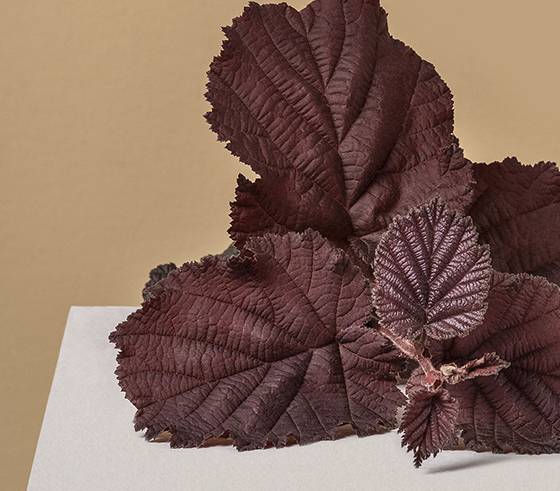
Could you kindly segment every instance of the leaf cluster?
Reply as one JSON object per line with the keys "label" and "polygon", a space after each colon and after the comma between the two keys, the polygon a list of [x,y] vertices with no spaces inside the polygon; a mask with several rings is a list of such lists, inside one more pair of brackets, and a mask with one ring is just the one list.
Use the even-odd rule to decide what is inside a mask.
{"label": "leaf cluster", "polygon": [[[253,182],[239,175],[229,232],[235,246],[228,254],[203,258],[202,262],[161,266],[152,271],[141,308],[116,328],[109,338],[119,348],[117,375],[125,395],[136,407],[135,428],[152,440],[166,430],[174,447],[202,446],[209,438],[227,435],[240,450],[286,445],[291,437],[301,444],[335,438],[339,425],[350,424],[360,437],[399,426],[404,446],[414,452],[414,465],[463,439],[467,448],[536,453],[560,452],[560,172],[551,162],[526,167],[513,158],[489,164],[474,164],[465,158],[453,131],[452,94],[433,66],[388,33],[386,14],[376,0],[315,0],[300,12],[284,4],[261,6],[252,2],[225,32],[227,38],[210,68],[207,97],[213,108],[205,117],[226,147],[260,176]],[[405,394],[396,385],[403,377],[408,378]],[[404,415],[398,424],[397,409],[404,406]]]}

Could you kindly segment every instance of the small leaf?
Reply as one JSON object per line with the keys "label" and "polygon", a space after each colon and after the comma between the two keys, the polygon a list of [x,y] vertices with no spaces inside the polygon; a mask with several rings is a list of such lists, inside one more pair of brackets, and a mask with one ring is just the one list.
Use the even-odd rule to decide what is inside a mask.
{"label": "small leaf", "polygon": [[470,448],[477,449],[489,445],[494,452],[505,452],[510,445],[515,452],[543,453],[560,452],[560,288],[539,277],[524,274],[516,275],[495,273],[488,298],[488,310],[483,323],[466,338],[447,341],[432,347],[434,358],[446,363],[452,360],[458,362],[480,357],[487,353],[493,353],[510,363],[495,376],[480,377],[447,387],[453,397],[457,399],[461,408],[458,420],[466,443]]}
{"label": "small leaf", "polygon": [[455,363],[451,363],[440,366],[440,370],[446,383],[453,384],[459,383],[465,380],[473,379],[479,377],[484,377],[497,375],[501,370],[510,366],[510,363],[502,359],[494,352],[490,353],[485,353],[482,357],[468,361],[463,366],[459,366]]}
{"label": "small leaf", "polygon": [[458,413],[458,405],[456,400],[450,396],[447,390],[441,388],[435,392],[419,389],[412,390],[411,398],[405,410],[399,431],[403,432],[402,445],[408,447],[408,451],[414,450],[414,464],[418,468],[423,461],[431,455],[435,456],[439,451],[451,445],[457,441],[458,431],[456,424]]}
{"label": "small leaf", "polygon": [[231,257],[210,256],[197,263],[184,264],[151,290],[154,296],[117,328],[110,338],[119,350],[117,376],[126,396],[137,407],[136,430],[147,429],[146,438],[153,438],[166,429],[172,433],[171,446],[200,446],[209,438],[228,432],[239,449],[263,448],[269,441],[281,447],[292,434],[301,444],[334,437],[338,425],[350,422],[359,435],[369,434],[382,426],[393,427],[396,423],[396,409],[406,400],[396,386],[395,375],[402,367],[403,361],[396,349],[375,330],[364,327],[371,315],[371,297],[369,284],[345,254],[315,232],[307,231],[301,234],[292,233],[282,236],[267,236],[250,241],[240,255]]}
{"label": "small leaf", "polygon": [[483,241],[491,246],[493,267],[498,271],[514,273],[527,272],[544,276],[560,285],[560,173],[557,166],[551,162],[541,162],[533,166],[523,165],[514,158],[508,158],[501,162],[495,162],[491,164],[478,164],[474,165],[476,182],[475,194],[476,200],[471,207],[470,213]]}
{"label": "small leaf", "polygon": [[146,283],[142,292],[143,298],[145,301],[152,297],[150,292],[152,287],[157,283],[163,279],[168,276],[169,273],[177,268],[176,264],[172,263],[161,264],[151,270],[149,274],[149,281]]}
{"label": "small leaf", "polygon": [[470,203],[472,170],[453,134],[453,106],[451,93],[431,64],[423,60],[410,48],[390,36],[387,26],[387,16],[377,0],[316,0],[299,12],[285,4],[261,6],[252,2],[225,32],[227,38],[220,55],[211,64],[207,97],[213,108],[206,118],[221,141],[228,141],[227,148],[261,176],[254,183],[241,176],[232,208],[231,236],[240,248],[250,236],[303,230],[310,227],[337,243],[346,246],[350,240],[359,249],[374,247],[378,232],[385,229],[394,217],[439,195],[457,209]]}
{"label": "small leaf", "polygon": [[477,234],[471,220],[456,211],[452,211],[437,199],[429,204],[411,211],[409,215],[396,218],[382,238],[376,252],[374,267],[377,284],[374,298],[381,325],[400,337],[412,339],[419,338],[424,331],[430,338],[441,339],[466,335],[482,321],[486,308],[486,298],[491,272],[489,250],[477,244]]}
{"label": "small leaf", "polygon": [[225,251],[221,253],[221,255],[227,257],[232,256],[236,256],[239,254],[239,250],[237,249],[233,243],[228,246],[228,247]]}

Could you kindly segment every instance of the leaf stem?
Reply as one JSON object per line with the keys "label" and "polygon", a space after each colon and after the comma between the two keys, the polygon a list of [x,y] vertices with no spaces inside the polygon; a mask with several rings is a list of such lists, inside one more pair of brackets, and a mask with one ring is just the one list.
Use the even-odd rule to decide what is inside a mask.
{"label": "leaf stem", "polygon": [[477,359],[469,361],[460,367],[454,363],[442,364],[439,369],[435,368],[430,358],[425,355],[425,350],[423,342],[416,343],[413,341],[401,338],[386,328],[379,326],[378,329],[381,334],[387,338],[406,356],[417,361],[424,372],[425,376],[423,384],[428,390],[437,390],[443,383],[454,384],[481,376],[486,376],[497,375],[501,370],[509,367],[510,363],[502,359],[494,352],[490,353],[486,353],[481,357]]}
{"label": "leaf stem", "polygon": [[428,388],[437,389],[441,384],[444,378],[443,374],[433,366],[431,360],[424,355],[425,350],[423,345],[418,345],[410,340],[404,339],[396,335],[386,328],[379,326],[378,328],[379,332],[387,338],[404,354],[408,357],[417,361],[424,372],[426,377],[424,383]]}

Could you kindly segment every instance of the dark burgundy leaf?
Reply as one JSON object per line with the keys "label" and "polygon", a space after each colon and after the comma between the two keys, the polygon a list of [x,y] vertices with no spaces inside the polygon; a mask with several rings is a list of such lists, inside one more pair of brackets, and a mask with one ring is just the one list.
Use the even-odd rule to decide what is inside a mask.
{"label": "dark burgundy leaf", "polygon": [[476,164],[474,168],[477,183],[475,189],[476,200],[472,206],[470,213],[483,241],[491,245],[493,265],[498,271],[515,273],[528,272],[545,276],[558,284],[560,279],[560,173],[556,165],[550,162],[542,162],[533,166],[523,165],[514,158],[508,158],[501,162],[495,162],[491,164]]}
{"label": "dark burgundy leaf", "polygon": [[405,410],[399,431],[403,432],[402,445],[407,446],[409,451],[414,450],[414,464],[418,468],[423,461],[431,455],[435,456],[439,451],[457,442],[458,430],[456,423],[459,410],[457,401],[449,395],[448,391],[441,388],[435,392],[419,389],[413,391],[408,405]]}
{"label": "dark burgundy leaf", "polygon": [[388,35],[386,14],[377,0],[316,0],[300,12],[284,4],[259,6],[253,2],[225,31],[227,37],[222,52],[211,65],[207,97],[213,107],[207,118],[220,140],[229,142],[227,147],[261,177],[254,183],[240,176],[236,199],[232,207],[231,235],[239,247],[251,236],[272,232],[300,231],[310,227],[345,247],[349,240],[360,250],[374,247],[379,231],[384,230],[394,217],[438,195],[458,209],[471,201],[472,165],[465,159],[453,134],[452,95],[431,64],[423,60],[411,49]]}
{"label": "dark burgundy leaf", "polygon": [[[144,300],[151,298],[150,289],[158,282],[167,277],[169,273],[177,268],[176,264],[172,263],[163,264],[159,265],[151,270],[149,274],[149,281],[146,283],[142,293]],[[238,254],[239,252],[235,246],[232,244],[220,255],[225,256],[233,256]]]}
{"label": "dark burgundy leaf", "polygon": [[[345,375],[347,393],[354,426],[359,436],[367,436],[376,426],[372,426],[371,422],[379,419],[379,414],[391,415],[396,414],[396,409],[405,404],[406,400],[400,391],[395,389],[395,375],[403,371],[406,363],[404,357],[382,336],[371,328],[353,326],[340,332],[337,336],[337,341],[340,347],[340,354]],[[385,417],[385,426],[392,427],[396,426],[396,419]]]}
{"label": "dark burgundy leaf", "polygon": [[515,275],[495,273],[488,299],[488,310],[483,323],[466,338],[443,342],[439,347],[433,346],[434,359],[440,359],[442,363],[467,361],[481,357],[486,353],[493,353],[511,364],[494,376],[479,377],[447,387],[453,397],[457,398],[461,408],[458,419],[466,444],[474,449],[489,445],[494,452],[505,452],[510,445],[516,452],[560,452],[560,289],[543,278],[525,274]]}
{"label": "dark burgundy leaf", "polygon": [[405,399],[396,386],[395,375],[402,367],[402,357],[376,330],[363,327],[371,315],[371,297],[369,284],[347,257],[316,232],[308,231],[301,234],[269,235],[250,241],[238,257],[209,256],[198,263],[185,264],[152,289],[154,296],[110,335],[119,350],[117,375],[127,398],[137,407],[136,430],[147,429],[146,436],[150,440],[166,429],[172,433],[171,446],[199,446],[207,439],[228,432],[239,449],[262,448],[270,441],[277,446],[284,445],[290,433],[301,443],[333,438],[338,425],[350,422],[360,435],[367,435],[382,426],[394,426],[396,409]]}
{"label": "dark burgundy leaf", "polygon": [[417,339],[423,331],[432,338],[442,339],[466,335],[482,321],[486,308],[486,300],[491,273],[489,249],[477,244],[477,234],[471,219],[451,210],[437,199],[429,204],[413,210],[409,215],[396,218],[384,235],[376,251],[374,270],[377,283],[375,295],[375,302],[381,325],[400,337],[411,339]]}
{"label": "dark burgundy leaf", "polygon": [[176,264],[172,263],[163,264],[159,265],[151,270],[149,274],[149,281],[146,283],[142,293],[144,300],[148,300],[151,296],[150,291],[153,286],[164,278],[168,276],[169,273],[177,268]]}

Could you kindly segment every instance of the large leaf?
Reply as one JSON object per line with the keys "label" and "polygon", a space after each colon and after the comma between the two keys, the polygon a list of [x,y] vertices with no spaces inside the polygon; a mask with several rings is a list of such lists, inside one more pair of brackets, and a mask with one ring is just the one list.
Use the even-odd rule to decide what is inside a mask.
{"label": "large leaf", "polygon": [[488,310],[483,323],[466,338],[447,341],[432,349],[435,359],[442,363],[466,361],[482,357],[487,353],[494,353],[510,364],[494,376],[482,376],[447,387],[452,396],[458,400],[460,407],[458,422],[467,445],[475,450],[487,445],[495,452],[505,452],[510,445],[514,451],[535,453],[560,451],[560,288],[541,278],[525,274],[515,275],[495,273],[488,299]]}
{"label": "large leaf", "polygon": [[433,200],[430,204],[414,209],[406,216],[396,218],[382,238],[376,252],[374,272],[376,280],[375,302],[381,326],[388,329],[401,338],[418,339],[424,331],[429,337],[440,339],[466,335],[482,322],[486,308],[486,299],[491,273],[489,249],[477,244],[478,236],[470,218],[450,209],[438,200]]}
{"label": "large leaf", "polygon": [[200,263],[185,264],[151,289],[152,298],[146,302],[110,335],[119,350],[117,375],[127,398],[137,407],[136,430],[147,428],[146,437],[153,438],[166,429],[172,433],[171,446],[198,446],[208,438],[228,432],[239,449],[261,448],[269,441],[278,446],[284,445],[290,433],[301,443],[333,438],[337,427],[350,422],[360,435],[366,435],[382,426],[394,426],[396,409],[405,399],[395,385],[395,373],[401,369],[402,360],[394,348],[375,330],[363,327],[371,315],[370,285],[344,254],[315,232],[307,230],[304,234],[270,235],[250,241],[239,257],[207,257]]}
{"label": "large leaf", "polygon": [[389,35],[386,14],[376,0],[316,0],[300,12],[284,4],[259,6],[253,2],[225,31],[227,37],[222,52],[211,65],[207,97],[213,107],[207,118],[220,140],[229,142],[227,147],[261,176],[254,183],[240,176],[236,200],[232,207],[231,235],[239,247],[251,236],[272,232],[302,231],[310,226],[341,245],[351,244],[363,254],[370,255],[380,234],[397,214],[402,214],[438,195],[457,209],[470,201],[471,164],[463,157],[453,133],[452,95],[432,65],[423,60],[411,49]]}
{"label": "large leaf", "polygon": [[508,158],[501,162],[495,162],[491,164],[476,164],[474,168],[476,180],[475,194],[476,198],[470,212],[484,242],[490,244],[492,251],[493,265],[498,271],[515,273],[528,272],[545,276],[555,283],[560,284],[560,173],[556,165],[550,162],[542,162],[533,166],[523,165],[514,158]]}

